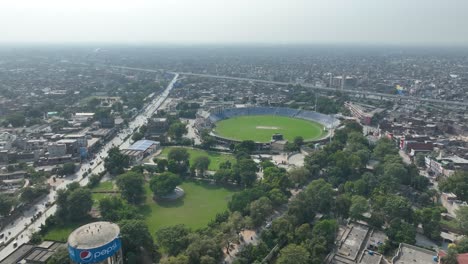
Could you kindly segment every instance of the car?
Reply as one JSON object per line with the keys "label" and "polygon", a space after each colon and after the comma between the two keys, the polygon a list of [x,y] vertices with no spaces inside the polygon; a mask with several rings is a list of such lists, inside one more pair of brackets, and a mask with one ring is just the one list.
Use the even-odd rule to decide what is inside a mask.
{"label": "car", "polygon": [[4,233],[1,233],[0,235],[0,239],[4,238]]}
{"label": "car", "polygon": [[15,249],[18,245],[19,244],[15,241],[13,244],[13,246]]}

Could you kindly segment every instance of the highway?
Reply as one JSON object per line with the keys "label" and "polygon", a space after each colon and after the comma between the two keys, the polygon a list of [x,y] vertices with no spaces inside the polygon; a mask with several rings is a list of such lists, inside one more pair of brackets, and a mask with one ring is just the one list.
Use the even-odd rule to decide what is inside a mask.
{"label": "highway", "polygon": [[[422,98],[411,96],[406,96],[396,95],[384,93],[364,91],[360,90],[342,89],[333,88],[325,87],[319,87],[309,84],[300,84],[301,86],[313,89],[326,91],[333,92],[337,91],[346,93],[355,94],[359,94],[365,96],[375,96],[379,97],[405,100],[417,102],[426,102],[436,104],[447,105],[468,106],[468,102],[454,101],[436,99],[426,98]],[[195,76],[200,77],[232,80],[253,82],[271,84],[280,85],[282,86],[295,85],[298,83],[272,81],[257,79],[235,77],[225,76],[206,74],[201,74],[186,72],[177,72],[178,75]],[[124,69],[145,71],[152,72],[156,72],[156,70],[147,69],[121,66],[112,66],[110,67]],[[175,72],[171,72],[175,74]]]}
{"label": "highway", "polygon": [[[63,179],[64,181],[47,195],[28,211],[24,213],[22,217],[10,225],[6,226],[1,232],[5,235],[5,246],[0,252],[0,262],[15,250],[14,242],[19,246],[23,244],[29,242],[29,238],[32,233],[39,230],[40,226],[45,223],[46,218],[56,213],[57,207],[55,204],[57,190],[66,188],[66,185],[74,182],[78,182],[84,187],[88,182],[88,177],[83,178],[83,174],[91,167],[92,173],[96,174],[104,171],[104,160],[107,156],[107,152],[111,148],[118,145],[121,150],[127,148],[131,143],[131,137],[127,137],[132,134],[134,130],[144,124],[162,104],[166,100],[179,76],[177,73],[167,87],[161,94],[154,98],[152,102],[145,107],[143,111],[134,118],[129,124],[128,128],[123,129],[111,140],[103,146],[92,161],[83,164],[78,172]],[[39,211],[43,214],[33,221],[32,216]],[[46,209],[46,203],[52,204]]]}

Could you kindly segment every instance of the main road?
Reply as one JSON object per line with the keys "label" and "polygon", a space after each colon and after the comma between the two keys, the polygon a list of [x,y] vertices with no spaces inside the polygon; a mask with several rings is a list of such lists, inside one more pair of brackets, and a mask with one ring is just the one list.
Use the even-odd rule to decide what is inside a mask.
{"label": "main road", "polygon": [[[391,94],[358,90],[346,89],[341,89],[325,87],[321,87],[315,86],[311,84],[300,84],[301,86],[313,89],[334,92],[341,92],[353,94],[359,94],[365,96],[372,96],[377,97],[398,99],[419,102],[426,102],[436,104],[447,105],[468,106],[468,102],[443,100],[427,98],[422,98],[411,96],[403,96]],[[178,72],[179,75],[195,76],[199,77],[212,78],[232,80],[253,82],[271,84],[280,85],[282,86],[295,85],[298,83],[272,81],[266,80],[247,78],[224,76],[219,75],[203,74],[187,72]],[[115,68],[135,70],[151,72],[155,72],[158,70],[120,66],[110,66]]]}
{"label": "main road", "polygon": [[[117,146],[122,149],[127,148],[131,143],[131,135],[135,129],[144,124],[162,104],[167,98],[177,80],[179,75],[175,73],[173,78],[164,91],[159,95],[154,98],[152,102],[145,107],[143,111],[134,118],[129,124],[128,128],[123,129],[111,140],[103,146],[92,161],[82,165],[79,171],[73,175],[69,176],[59,185],[44,198],[38,202],[31,209],[24,213],[22,217],[4,228],[1,232],[5,235],[4,241],[6,245],[0,252],[0,261],[5,258],[14,251],[16,247],[28,242],[32,233],[39,230],[40,226],[45,223],[46,218],[56,213],[57,207],[55,203],[57,190],[66,188],[66,185],[73,182],[78,182],[83,186],[88,183],[88,177],[83,177],[84,173],[91,169],[91,172],[96,174],[104,171],[104,160],[107,156],[107,153],[110,148]],[[39,212],[43,213],[34,220],[33,216]],[[52,205],[46,208],[46,204]]]}

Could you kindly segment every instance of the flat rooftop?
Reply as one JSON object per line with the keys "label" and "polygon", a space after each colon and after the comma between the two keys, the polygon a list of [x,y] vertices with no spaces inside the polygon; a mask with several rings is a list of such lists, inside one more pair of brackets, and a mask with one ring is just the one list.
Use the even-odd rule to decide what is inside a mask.
{"label": "flat rooftop", "polygon": [[407,263],[415,264],[419,264],[438,263],[433,260],[434,256],[438,256],[436,252],[410,245],[405,244],[401,243],[399,249],[392,261],[393,264],[409,264]]}
{"label": "flat rooftop", "polygon": [[120,230],[119,225],[109,222],[102,221],[100,222],[96,222],[84,225],[74,230],[70,235],[68,239],[68,244],[74,248],[83,249],[87,249],[96,248],[104,245],[112,241],[119,236]]}
{"label": "flat rooftop", "polygon": [[361,225],[353,224],[351,229],[347,235],[345,239],[338,250],[338,254],[349,257],[349,258],[354,259],[358,256],[361,246],[364,241],[369,230],[369,228],[365,226]]}

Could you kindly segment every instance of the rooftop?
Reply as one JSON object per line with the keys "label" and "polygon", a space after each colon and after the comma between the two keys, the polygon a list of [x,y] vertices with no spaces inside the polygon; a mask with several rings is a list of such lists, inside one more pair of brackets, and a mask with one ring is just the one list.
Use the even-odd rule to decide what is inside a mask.
{"label": "rooftop", "polygon": [[145,151],[153,145],[155,144],[158,145],[159,143],[160,142],[149,140],[139,140],[134,143],[128,148],[127,148],[128,150]]}
{"label": "rooftop", "polygon": [[85,249],[96,248],[104,245],[110,242],[119,236],[120,230],[119,225],[109,222],[100,221],[102,222],[96,222],[84,225],[74,230],[70,235],[68,239],[68,244],[74,248]]}
{"label": "rooftop", "polygon": [[433,251],[422,248],[415,246],[401,243],[397,252],[392,261],[393,264],[406,264],[410,263],[415,264],[420,264],[437,263],[437,261],[434,261],[434,257],[437,257],[437,253]]}

